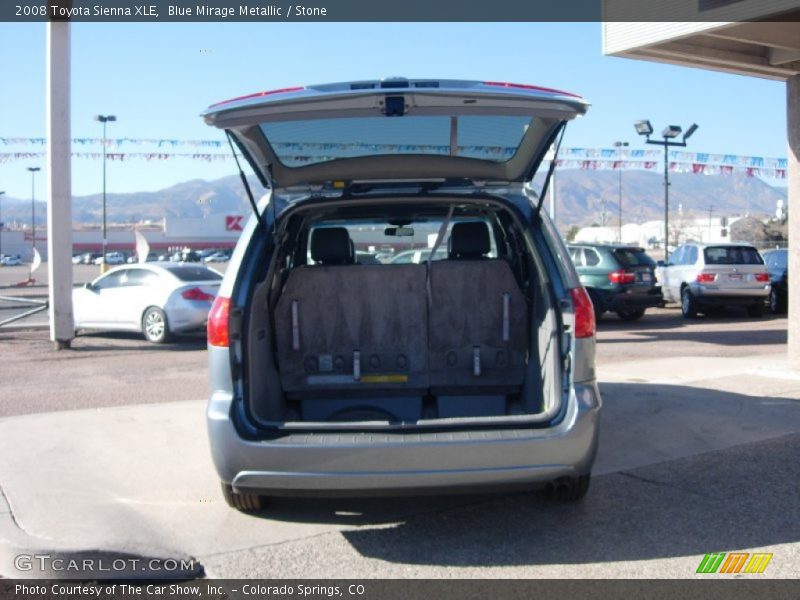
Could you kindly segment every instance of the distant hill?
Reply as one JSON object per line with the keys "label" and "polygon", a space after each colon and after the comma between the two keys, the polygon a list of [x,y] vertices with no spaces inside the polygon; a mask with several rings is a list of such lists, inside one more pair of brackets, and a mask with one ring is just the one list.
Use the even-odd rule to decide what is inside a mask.
{"label": "distant hill", "polygon": [[[685,216],[705,216],[713,206],[713,216],[729,216],[748,213],[759,216],[774,215],[777,201],[781,199],[785,202],[787,197],[786,190],[774,187],[755,177],[699,175],[684,173],[670,173],[670,213],[675,214],[681,206]],[[588,226],[594,223],[601,224],[604,198],[608,223],[617,223],[619,190],[619,174],[611,171],[565,170],[557,174],[557,219],[559,226],[568,225]],[[648,220],[663,219],[664,204],[663,175],[644,171],[623,172],[622,203],[624,222],[643,222]]]}
{"label": "distant hill", "polygon": [[[201,217],[211,214],[245,213],[250,210],[246,195],[237,175],[211,181],[197,180],[186,181],[156,192],[138,192],[122,194],[108,194],[108,218],[110,222],[136,222],[146,220],[157,221],[165,217]],[[681,204],[685,216],[705,216],[712,205],[714,216],[743,214],[747,212],[757,216],[773,215],[778,199],[786,200],[786,189],[776,188],[755,177],[699,175],[675,173],[670,175],[670,207],[673,214]],[[557,173],[557,219],[560,229],[571,225],[586,226],[594,223],[601,224],[604,198],[608,224],[616,223],[618,207],[618,173],[611,171],[564,170]],[[663,218],[663,177],[655,172],[631,171],[623,173],[623,221],[638,222]],[[73,219],[76,224],[98,224],[102,219],[102,194],[73,197]],[[2,221],[30,223],[30,201],[2,196]],[[37,202],[37,223],[44,223],[46,218],[44,202]],[[264,193],[260,183],[252,179],[251,186],[257,198]]]}

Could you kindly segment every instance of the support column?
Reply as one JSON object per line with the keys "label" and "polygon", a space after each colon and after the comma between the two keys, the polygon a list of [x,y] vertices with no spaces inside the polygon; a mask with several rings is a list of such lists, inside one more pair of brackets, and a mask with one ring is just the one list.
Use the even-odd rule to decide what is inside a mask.
{"label": "support column", "polygon": [[790,368],[800,370],[800,74],[787,79],[787,99],[788,177],[788,226],[789,248],[788,306],[788,363]]}
{"label": "support column", "polygon": [[71,163],[70,92],[70,24],[66,22],[48,22],[47,27],[47,47],[46,126],[48,142],[47,149],[46,197],[47,201],[49,304],[50,338],[58,349],[69,348],[74,334],[72,299],[73,278],[72,273]]}

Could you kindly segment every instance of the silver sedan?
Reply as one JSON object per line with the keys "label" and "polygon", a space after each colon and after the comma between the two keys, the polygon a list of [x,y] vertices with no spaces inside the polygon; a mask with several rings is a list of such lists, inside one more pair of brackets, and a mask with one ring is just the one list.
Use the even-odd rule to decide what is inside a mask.
{"label": "silver sedan", "polygon": [[168,341],[173,333],[179,333],[202,329],[206,324],[210,307],[217,294],[222,276],[216,271],[201,265],[177,263],[155,264],[148,263],[114,268],[95,280],[73,290],[74,329],[93,329],[142,332],[147,340],[154,343],[162,343]]}

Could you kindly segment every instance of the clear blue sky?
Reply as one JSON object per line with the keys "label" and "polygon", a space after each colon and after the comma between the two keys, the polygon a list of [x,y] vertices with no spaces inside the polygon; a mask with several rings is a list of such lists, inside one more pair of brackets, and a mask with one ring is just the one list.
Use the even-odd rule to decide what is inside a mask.
{"label": "clear blue sky", "polygon": [[[247,93],[296,85],[398,76],[500,80],[549,86],[579,93],[593,104],[588,115],[569,126],[565,146],[608,147],[617,139],[628,140],[634,148],[645,147],[632,128],[634,119],[649,118],[658,132],[667,124],[700,125],[687,150],[773,157],[786,155],[785,85],[780,82],[603,56],[599,23],[541,24],[325,24],[273,23],[111,24],[77,23],[72,25],[72,137],[100,137],[101,127],[92,117],[99,113],[117,115],[118,122],[109,125],[109,137],[205,139],[223,139],[219,131],[206,126],[197,115],[210,103]],[[45,137],[45,24],[1,24],[0,29],[0,137]],[[155,190],[193,178],[211,179],[235,173],[232,161],[211,163],[178,159],[148,162],[142,160],[108,163],[108,191],[113,192]],[[44,160],[0,162],[0,188],[11,197],[30,198],[30,166],[45,166]],[[77,196],[101,191],[101,161],[73,160],[73,193]],[[42,150],[40,146],[0,146],[0,152]],[[153,147],[124,146],[119,151],[155,151]],[[43,199],[44,179],[39,174],[36,198]],[[100,151],[99,147],[78,146],[73,151]],[[178,152],[193,152],[193,147],[175,148]],[[212,148],[200,152],[223,152]]]}

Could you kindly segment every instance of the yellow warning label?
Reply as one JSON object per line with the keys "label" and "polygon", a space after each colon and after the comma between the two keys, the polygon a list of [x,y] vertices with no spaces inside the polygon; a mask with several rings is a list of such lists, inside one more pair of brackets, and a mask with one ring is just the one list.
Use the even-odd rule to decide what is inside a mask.
{"label": "yellow warning label", "polygon": [[403,374],[373,374],[369,375],[362,375],[360,381],[363,383],[406,383],[408,379],[408,376]]}

